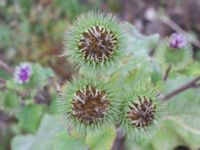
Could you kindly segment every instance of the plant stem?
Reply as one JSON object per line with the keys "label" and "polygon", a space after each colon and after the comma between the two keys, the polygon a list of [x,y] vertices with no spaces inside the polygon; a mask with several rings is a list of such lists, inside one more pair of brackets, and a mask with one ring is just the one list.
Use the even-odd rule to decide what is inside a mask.
{"label": "plant stem", "polygon": [[165,96],[163,96],[165,97],[161,99],[164,100],[168,100],[173,97],[180,93],[185,92],[183,91],[187,90],[191,88],[196,88],[200,87],[199,84],[200,86],[200,84],[196,82],[200,81],[200,76],[197,77],[188,83],[182,86],[171,92]]}
{"label": "plant stem", "polygon": [[0,84],[5,84],[6,82],[6,80],[0,78]]}
{"label": "plant stem", "polygon": [[[162,15],[158,15],[156,16],[158,20],[162,21],[164,23],[177,32],[178,32],[184,35],[188,38],[191,43],[192,43],[196,46],[200,48],[200,41],[196,38],[192,38],[191,40],[191,37],[189,37],[188,33],[185,31],[177,24],[171,19],[169,19],[171,18],[167,16],[162,13]],[[159,12],[156,13],[159,14]]]}
{"label": "plant stem", "polygon": [[126,136],[124,135],[123,134],[121,130],[120,129],[120,128],[115,129],[117,130],[116,133],[117,134],[115,139],[111,150],[125,150],[125,144]]}
{"label": "plant stem", "polygon": [[165,82],[168,78],[170,71],[172,67],[172,65],[169,65],[167,69],[163,78],[163,79]]}
{"label": "plant stem", "polygon": [[0,90],[2,90],[6,88],[6,80],[0,78]]}
{"label": "plant stem", "polygon": [[196,88],[200,88],[200,82],[198,85],[197,83],[192,87]]}
{"label": "plant stem", "polygon": [[0,68],[2,68],[6,71],[11,74],[13,73],[13,69],[8,66],[3,60],[0,60]]}

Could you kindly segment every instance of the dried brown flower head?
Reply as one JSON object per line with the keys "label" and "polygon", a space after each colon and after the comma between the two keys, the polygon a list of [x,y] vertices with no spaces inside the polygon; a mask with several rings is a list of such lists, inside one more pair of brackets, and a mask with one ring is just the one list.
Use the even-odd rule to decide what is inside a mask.
{"label": "dried brown flower head", "polygon": [[92,124],[97,122],[103,119],[105,115],[105,114],[108,110],[108,105],[109,107],[110,102],[107,97],[106,93],[107,92],[98,90],[93,86],[86,86],[86,87],[76,92],[76,94],[72,102],[72,115],[76,118],[82,122],[86,124]]}
{"label": "dried brown flower head", "polygon": [[89,30],[82,33],[82,37],[80,40],[79,48],[84,56],[86,60],[94,60],[95,62],[99,62],[104,61],[112,57],[112,55],[116,49],[117,45],[117,39],[113,32],[108,29],[103,27],[104,26],[97,26],[99,25],[92,27]]}
{"label": "dried brown flower head", "polygon": [[131,103],[133,104],[129,106],[130,110],[128,113],[127,117],[132,120],[131,121],[132,125],[136,126],[137,127],[145,127],[151,124],[155,117],[155,111],[156,107],[153,103],[151,99],[148,99],[148,98],[144,96],[145,97],[139,97],[138,95],[138,101]]}

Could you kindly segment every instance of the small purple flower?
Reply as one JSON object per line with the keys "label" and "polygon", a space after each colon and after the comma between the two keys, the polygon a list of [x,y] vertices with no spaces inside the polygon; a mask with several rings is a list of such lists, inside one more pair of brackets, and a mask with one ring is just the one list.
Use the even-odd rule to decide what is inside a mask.
{"label": "small purple flower", "polygon": [[15,82],[21,84],[28,83],[32,74],[32,71],[31,64],[27,63],[20,63],[16,68],[14,74],[14,78]]}
{"label": "small purple flower", "polygon": [[185,37],[186,36],[181,35],[183,34],[173,33],[170,37],[169,43],[170,41],[170,47],[174,49],[179,49],[185,47],[187,45],[187,41]]}

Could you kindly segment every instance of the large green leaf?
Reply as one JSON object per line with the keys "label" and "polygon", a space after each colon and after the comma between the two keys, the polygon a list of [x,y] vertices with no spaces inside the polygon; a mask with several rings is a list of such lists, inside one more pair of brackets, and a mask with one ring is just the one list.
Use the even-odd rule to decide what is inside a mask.
{"label": "large green leaf", "polygon": [[[196,147],[198,144],[196,143],[200,143],[200,138],[197,138],[195,142],[194,137],[200,137],[200,125],[199,127],[200,121],[200,96],[199,89],[190,89],[178,94],[170,99],[167,103],[167,107],[166,109],[168,117],[165,119],[169,120],[164,126],[164,128],[168,128],[171,130],[172,134],[173,137],[169,137],[169,141],[167,138],[170,136],[167,136],[163,137],[163,141],[166,140],[165,144],[168,141],[172,145],[173,141],[179,139],[179,143],[181,140],[182,144],[190,145],[188,146],[192,147]],[[164,91],[165,93],[169,93],[174,90],[193,80],[194,77],[180,77],[179,75],[179,77],[173,80],[168,80],[164,87]],[[165,131],[168,133],[161,133],[164,132],[162,128],[162,130],[160,134],[159,132],[160,136],[168,135],[167,134],[171,131]],[[170,139],[174,139],[175,140],[170,141]],[[157,143],[161,142],[159,141],[159,139]],[[160,139],[162,138],[157,138]]]}
{"label": "large green leaf", "polygon": [[37,64],[32,64],[32,72],[33,72],[31,77],[30,80],[29,84],[28,85],[29,87],[42,88],[42,86],[46,85],[48,81],[47,82],[48,76],[46,75],[48,75],[46,71],[41,65]]}
{"label": "large green leaf", "polygon": [[140,33],[133,25],[127,22],[126,21],[123,25],[123,27],[125,30],[126,35],[127,39],[127,51],[134,54],[134,55],[139,56],[147,56],[151,49],[156,46],[159,40],[159,35],[157,34],[152,35],[148,36],[145,36]]}
{"label": "large green leaf", "polygon": [[106,130],[101,133],[97,134],[88,134],[86,137],[86,143],[89,145],[90,149],[95,150],[110,150],[113,144],[114,140],[116,136],[115,127],[113,126],[111,126],[106,129]]}
{"label": "large green leaf", "polygon": [[41,124],[38,131],[35,135],[31,135],[17,136],[13,138],[11,145],[12,150],[84,150],[88,149],[87,147],[82,140],[71,137],[67,131],[62,117],[58,115],[51,115],[45,114],[41,122]]}
{"label": "large green leaf", "polygon": [[88,145],[87,147],[83,140],[73,138],[73,137],[66,133],[66,131],[64,131],[58,134],[54,143],[54,150],[88,150]]}
{"label": "large green leaf", "polygon": [[83,7],[79,7],[81,6],[79,1],[77,0],[66,0],[68,1],[64,0],[58,0],[53,2],[55,2],[55,4],[53,5],[58,6],[56,7],[61,9],[61,11],[62,11],[67,15],[68,19],[72,20],[73,18],[74,20],[75,16],[79,14]]}
{"label": "large green leaf", "polygon": [[160,150],[164,148],[166,150],[173,150],[176,146],[181,145],[185,145],[185,142],[181,140],[181,139],[177,133],[172,130],[166,126],[168,125],[166,124],[163,126],[162,126],[161,130],[153,137],[152,138],[150,142],[151,142],[154,148],[154,150]]}
{"label": "large green leaf", "polygon": [[[195,114],[191,114],[190,113],[186,114],[182,114],[182,115],[180,114],[176,116],[169,116],[168,119],[174,122],[179,126],[183,128],[183,129],[188,131],[192,133],[200,136],[200,120],[199,113]],[[200,107],[199,108],[200,110]]]}
{"label": "large green leaf", "polygon": [[143,141],[144,142],[139,143],[135,143],[135,141],[127,140],[126,145],[128,150],[136,149],[139,150],[163,150],[161,149],[168,150],[173,150],[177,147],[179,146],[183,146],[187,147],[191,149],[198,150],[196,149],[200,148],[200,140],[199,135],[194,134],[187,130],[186,130],[178,124],[171,120],[167,120],[162,123],[161,128],[158,129],[158,131],[151,139]]}
{"label": "large green leaf", "polygon": [[200,62],[196,62],[191,64],[183,70],[179,72],[186,74],[188,76],[196,76],[200,75]]}
{"label": "large green leaf", "polygon": [[23,107],[21,111],[17,114],[17,118],[19,121],[19,127],[24,130],[24,131],[33,133],[36,132],[40,123],[41,118],[43,113],[44,107],[41,105],[29,105],[31,106],[27,106]]}
{"label": "large green leaf", "polygon": [[19,135],[15,137],[12,141],[11,148],[12,146],[12,150],[29,150],[31,146],[34,142],[35,141],[35,137],[32,135],[30,134],[25,136],[23,135]]}
{"label": "large green leaf", "polygon": [[9,114],[15,114],[19,108],[20,104],[20,100],[19,98],[14,91],[9,90],[5,92],[3,94],[3,92],[1,93],[0,91],[0,110],[2,110]]}
{"label": "large green leaf", "polygon": [[9,27],[9,26],[1,24],[0,27],[0,39],[1,43],[0,48],[8,48],[10,46],[11,42],[10,43],[11,39],[12,31]]}
{"label": "large green leaf", "polygon": [[[159,37],[156,33],[156,35],[152,35],[147,37],[138,32],[136,28],[132,25],[126,22],[122,25],[125,30],[127,43],[126,42],[127,46],[124,52],[124,58],[122,58],[119,65],[112,68],[110,68],[110,74],[105,76],[111,76],[111,80],[114,82],[119,82],[117,83],[122,84],[127,81],[127,82],[131,82],[134,80],[138,80],[136,81],[142,80],[146,80],[146,79],[150,80],[150,74],[153,72],[152,61],[148,54],[149,54],[150,50],[155,46],[159,39]],[[154,74],[153,78],[158,78],[155,74]]]}
{"label": "large green leaf", "polygon": [[170,120],[171,121],[166,121],[156,135],[150,141],[154,148],[154,150],[159,150],[163,148],[164,146],[165,150],[172,150],[176,147],[181,145],[184,146],[188,147],[192,149],[198,149],[196,148],[200,147],[200,140],[199,135],[192,133],[184,128],[178,124]]}

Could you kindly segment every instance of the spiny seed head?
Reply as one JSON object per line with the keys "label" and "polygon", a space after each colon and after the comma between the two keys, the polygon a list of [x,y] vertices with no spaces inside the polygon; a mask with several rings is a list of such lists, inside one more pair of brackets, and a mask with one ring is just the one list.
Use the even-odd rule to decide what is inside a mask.
{"label": "spiny seed head", "polygon": [[125,45],[124,42],[124,35],[123,31],[119,22],[115,17],[110,14],[103,13],[99,12],[93,12],[93,11],[84,14],[77,18],[77,19],[73,24],[67,31],[65,35],[66,43],[65,49],[65,53],[68,57],[71,62],[78,64],[82,67],[90,68],[102,68],[110,65],[117,62],[122,54],[122,50],[123,50]]}
{"label": "spiny seed head", "polygon": [[136,127],[142,127],[149,126],[151,124],[155,117],[156,106],[157,105],[153,104],[152,100],[144,96],[145,97],[142,97],[138,96],[138,100],[130,105],[129,106],[130,109],[127,114],[127,118],[131,120],[132,125]]}
{"label": "spiny seed head", "polygon": [[62,90],[59,99],[59,106],[58,110],[61,110],[64,114],[67,120],[67,124],[77,131],[84,134],[88,132],[100,131],[109,125],[113,124],[118,113],[118,101],[116,101],[114,90],[115,89],[113,85],[108,82],[91,78],[92,77],[82,77],[84,78],[77,79],[73,79],[71,83],[66,84]]}
{"label": "spiny seed head", "polygon": [[159,101],[158,100],[157,96],[158,92],[156,88],[149,82],[151,81],[139,81],[141,82],[136,82],[126,85],[122,88],[120,99],[121,99],[121,104],[120,108],[121,116],[119,122],[120,120],[120,128],[122,129],[123,133],[127,135],[127,137],[132,139],[139,140],[141,139],[150,137],[159,127],[159,123],[161,119],[161,117],[163,113],[163,108]]}
{"label": "spiny seed head", "polygon": [[164,68],[170,65],[177,69],[181,69],[185,67],[191,62],[192,58],[192,51],[191,47],[189,43],[187,44],[180,44],[180,45],[175,43],[175,45],[173,46],[169,46],[169,43],[171,39],[167,39],[163,41],[159,44],[158,50],[157,48],[156,52],[156,56],[158,60]]}
{"label": "spiny seed head", "polygon": [[96,88],[96,87],[88,85],[82,89],[77,91],[72,102],[72,115],[85,124],[93,124],[100,121],[105,117],[105,113],[108,111],[108,107],[110,103],[110,102],[108,99],[105,91],[101,91],[97,89]]}
{"label": "spiny seed head", "polygon": [[105,61],[111,58],[113,54],[117,47],[117,44],[118,40],[114,33],[108,29],[102,26],[102,27],[97,25],[90,28],[85,32],[82,33],[82,37],[79,42],[79,48],[85,59],[89,61],[93,61],[97,63],[104,61]]}

